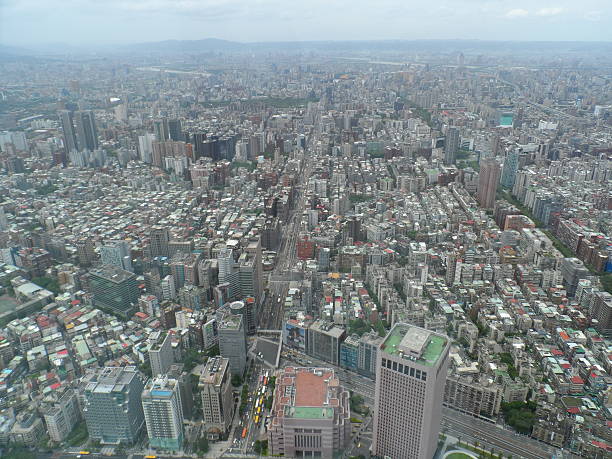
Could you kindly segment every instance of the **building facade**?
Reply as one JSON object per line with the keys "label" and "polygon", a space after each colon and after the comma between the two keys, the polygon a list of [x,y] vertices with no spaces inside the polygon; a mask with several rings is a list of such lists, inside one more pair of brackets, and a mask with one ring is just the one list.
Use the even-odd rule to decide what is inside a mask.
{"label": "building facade", "polygon": [[350,443],[351,433],[349,392],[343,387],[332,369],[322,368],[300,368],[288,367],[278,373],[268,432],[270,455],[283,455],[287,457],[311,457],[332,458],[336,454],[345,450]]}
{"label": "building facade", "polygon": [[83,410],[90,438],[105,444],[132,444],[139,436],[144,426],[144,417],[141,398],[144,385],[141,375],[135,367],[107,367],[93,370],[83,378],[82,387],[84,402]]}
{"label": "building facade", "polygon": [[223,434],[227,432],[231,425],[234,408],[231,381],[230,363],[228,358],[215,357],[209,360],[200,374],[198,386],[202,402],[203,418],[206,428],[210,435],[214,437],[218,434]]}
{"label": "building facade", "polygon": [[183,417],[182,406],[178,381],[165,377],[149,379],[142,393],[141,399],[150,447],[176,451],[182,449],[183,437]]}
{"label": "building facade", "polygon": [[421,459],[431,459],[436,451],[440,424],[442,403],[448,367],[450,342],[447,337],[416,326],[398,323],[390,331],[381,345],[377,357],[376,385],[375,390],[375,409],[372,450],[375,455],[382,457]]}

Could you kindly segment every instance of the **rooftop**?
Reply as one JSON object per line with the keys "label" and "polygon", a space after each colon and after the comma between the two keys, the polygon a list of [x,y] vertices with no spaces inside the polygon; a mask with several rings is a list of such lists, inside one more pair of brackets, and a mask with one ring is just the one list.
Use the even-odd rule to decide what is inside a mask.
{"label": "rooftop", "polygon": [[405,324],[397,324],[392,329],[387,336],[380,348],[388,354],[396,356],[399,355],[405,358],[412,358],[418,363],[425,366],[434,366],[438,361],[448,343],[448,339],[443,336],[421,328]]}

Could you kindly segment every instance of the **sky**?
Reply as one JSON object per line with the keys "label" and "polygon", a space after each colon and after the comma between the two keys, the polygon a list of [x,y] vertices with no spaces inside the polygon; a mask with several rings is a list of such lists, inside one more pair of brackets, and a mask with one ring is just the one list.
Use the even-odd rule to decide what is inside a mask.
{"label": "sky", "polygon": [[216,38],[243,42],[333,40],[436,39],[524,40],[529,41],[612,41],[612,0],[287,0],[0,0],[0,45],[23,46],[48,43],[70,43],[78,45],[134,43],[169,40],[190,40]]}

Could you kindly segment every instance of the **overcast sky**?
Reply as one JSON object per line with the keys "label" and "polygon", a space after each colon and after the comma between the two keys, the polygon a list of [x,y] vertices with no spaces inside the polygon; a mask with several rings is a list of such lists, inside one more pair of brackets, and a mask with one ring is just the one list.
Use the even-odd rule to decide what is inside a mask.
{"label": "overcast sky", "polygon": [[7,45],[26,45],[44,43],[100,44],[133,43],[174,39],[218,38],[239,41],[348,40],[367,39],[452,39],[612,41],[612,0],[325,0],[0,0],[0,43]]}

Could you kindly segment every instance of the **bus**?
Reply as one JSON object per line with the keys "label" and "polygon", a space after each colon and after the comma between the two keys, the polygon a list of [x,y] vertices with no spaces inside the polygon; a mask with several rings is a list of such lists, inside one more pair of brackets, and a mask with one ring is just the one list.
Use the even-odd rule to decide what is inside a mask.
{"label": "bus", "polygon": [[262,409],[262,408],[260,405],[257,409],[257,414],[260,414]]}
{"label": "bus", "polygon": [[255,408],[257,409],[259,407],[260,403],[260,399],[258,398],[256,401]]}
{"label": "bus", "polygon": [[266,386],[267,384],[268,379],[267,376],[264,376],[263,379],[263,386]]}
{"label": "bus", "polygon": [[256,415],[254,419],[255,424],[258,424],[259,422],[259,415]]}
{"label": "bus", "polygon": [[242,432],[241,437],[242,438],[244,439],[246,436],[247,432],[247,428],[245,427]]}
{"label": "bus", "polygon": [[148,455],[143,457],[146,459],[157,459],[157,456],[155,455]]}

